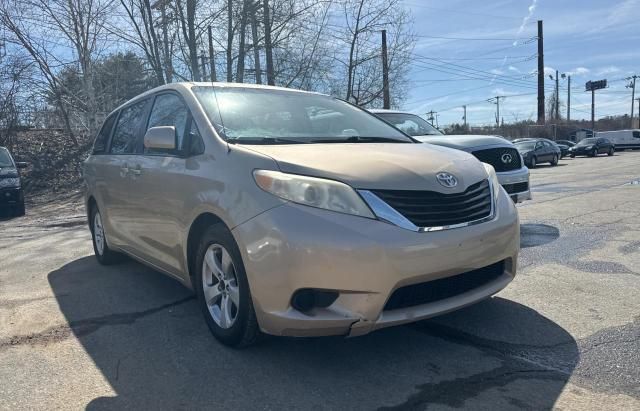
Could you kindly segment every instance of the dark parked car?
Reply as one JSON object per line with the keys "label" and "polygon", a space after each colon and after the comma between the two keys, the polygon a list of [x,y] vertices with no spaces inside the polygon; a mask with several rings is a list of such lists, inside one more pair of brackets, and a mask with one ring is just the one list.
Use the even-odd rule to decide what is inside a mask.
{"label": "dark parked car", "polygon": [[8,210],[17,216],[21,216],[25,214],[24,196],[20,176],[18,172],[18,168],[25,168],[28,163],[20,162],[15,162],[9,151],[5,147],[0,147],[0,211],[4,211]]}
{"label": "dark parked car", "polygon": [[573,147],[576,143],[572,141],[568,140],[556,140],[555,143],[559,145],[565,145],[569,147]]}
{"label": "dark parked car", "polygon": [[569,154],[569,150],[570,146],[563,144],[562,144],[558,142],[553,143],[561,150],[561,154],[560,158],[562,158]]}
{"label": "dark parked car", "polygon": [[572,158],[582,155],[593,157],[597,156],[598,154],[605,153],[612,157],[615,150],[615,145],[609,140],[605,138],[585,138],[572,147],[570,149],[569,153]]}
{"label": "dark parked car", "polygon": [[530,168],[535,168],[537,164],[547,162],[556,167],[561,156],[561,151],[559,147],[549,140],[545,139],[527,139],[516,142],[515,146],[523,157],[526,165]]}

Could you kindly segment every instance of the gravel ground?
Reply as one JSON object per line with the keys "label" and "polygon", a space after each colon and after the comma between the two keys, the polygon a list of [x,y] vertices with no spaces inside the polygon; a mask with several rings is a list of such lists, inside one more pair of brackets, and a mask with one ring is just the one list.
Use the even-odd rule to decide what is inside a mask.
{"label": "gravel ground", "polygon": [[624,152],[612,157],[563,159],[558,167],[541,166],[531,172],[535,199],[519,206],[522,228],[522,249],[518,276],[508,288],[490,300],[451,314],[409,326],[395,327],[354,339],[332,338],[299,339],[269,338],[254,348],[237,351],[221,347],[209,334],[191,294],[176,282],[133,261],[107,268],[99,266],[92,255],[89,233],[78,195],[32,207],[25,218],[0,221],[0,409],[194,409],[205,408],[250,409],[449,409],[462,407],[477,409],[640,409],[640,165],[640,152]]}

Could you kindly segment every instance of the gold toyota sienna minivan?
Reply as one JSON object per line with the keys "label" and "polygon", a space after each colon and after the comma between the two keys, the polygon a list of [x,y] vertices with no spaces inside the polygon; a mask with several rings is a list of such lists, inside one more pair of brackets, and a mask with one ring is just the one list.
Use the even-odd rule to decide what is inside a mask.
{"label": "gold toyota sienna minivan", "polygon": [[194,290],[211,333],[224,344],[241,347],[253,343],[261,333],[288,336],[362,335],[380,328],[412,322],[455,310],[489,297],[504,288],[515,276],[519,246],[519,222],[515,206],[497,180],[494,170],[468,153],[418,142],[364,110],[330,96],[275,87],[217,83],[177,83],[155,88],[122,105],[106,118],[83,169],[86,186],[86,205],[96,258],[103,264],[115,263],[123,253],[177,279]]}

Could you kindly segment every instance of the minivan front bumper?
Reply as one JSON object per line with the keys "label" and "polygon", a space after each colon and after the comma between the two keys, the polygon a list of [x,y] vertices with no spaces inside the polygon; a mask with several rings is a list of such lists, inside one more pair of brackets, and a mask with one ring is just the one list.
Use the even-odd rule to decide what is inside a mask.
{"label": "minivan front bumper", "polygon": [[[517,211],[504,190],[500,190],[494,220],[473,226],[435,232],[413,232],[384,222],[288,203],[265,212],[232,230],[240,248],[248,279],[259,324],[263,331],[270,334],[291,336],[362,335],[379,328],[416,321],[451,311],[489,297],[504,288],[515,276],[520,241]],[[391,295],[399,288],[451,277],[500,263],[502,268],[492,280],[472,289],[432,302],[394,309],[384,309]],[[291,300],[295,292],[304,289],[338,292],[338,298],[329,307],[302,312],[292,307]]]}

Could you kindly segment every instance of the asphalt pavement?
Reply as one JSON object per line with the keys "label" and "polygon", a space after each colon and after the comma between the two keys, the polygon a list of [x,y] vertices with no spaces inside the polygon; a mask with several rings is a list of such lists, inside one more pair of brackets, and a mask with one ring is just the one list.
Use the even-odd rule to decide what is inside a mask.
{"label": "asphalt pavement", "polygon": [[477,305],[421,323],[386,329],[358,338],[266,338],[261,344],[242,351],[223,347],[211,337],[190,292],[175,281],[134,262],[102,268],[94,258],[83,211],[76,198],[28,208],[27,217],[0,221],[0,409],[318,409],[537,409],[640,409],[640,152],[622,152],[610,157],[563,159],[557,167],[542,165],[532,171],[533,200],[519,205],[522,233],[518,275],[511,285],[496,296]]}

